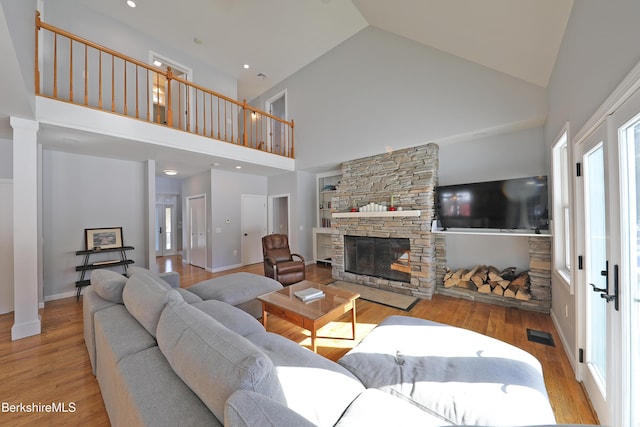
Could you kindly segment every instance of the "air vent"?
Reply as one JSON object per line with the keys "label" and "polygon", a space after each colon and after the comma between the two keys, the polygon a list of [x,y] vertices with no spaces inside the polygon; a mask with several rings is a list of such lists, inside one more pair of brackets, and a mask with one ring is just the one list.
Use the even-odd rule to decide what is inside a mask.
{"label": "air vent", "polygon": [[553,338],[550,333],[529,329],[527,329],[527,336],[528,340],[534,342],[539,343],[550,346],[555,347]]}

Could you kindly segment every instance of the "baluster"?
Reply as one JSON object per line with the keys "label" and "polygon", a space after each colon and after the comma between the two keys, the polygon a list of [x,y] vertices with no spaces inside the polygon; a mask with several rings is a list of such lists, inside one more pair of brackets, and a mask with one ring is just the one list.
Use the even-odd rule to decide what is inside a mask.
{"label": "baluster", "polygon": [[54,33],[54,82],[53,95],[56,100],[58,96],[57,77],[58,68],[57,65],[57,33]]}
{"label": "baluster", "polygon": [[35,93],[40,95],[40,77],[39,64],[40,66],[39,59],[39,31],[41,26],[40,13],[39,11],[36,11],[35,39],[35,44],[34,67],[34,79]]}
{"label": "baluster", "polygon": [[69,71],[69,101],[73,103],[73,40],[69,39],[70,44],[69,49],[70,47],[70,52]]}
{"label": "baluster", "polygon": [[124,67],[124,82],[123,86],[124,104],[124,115],[127,115],[128,111],[127,106],[127,62],[128,61],[124,60],[123,69]]}
{"label": "baluster", "polygon": [[111,81],[112,96],[111,111],[115,113],[115,58],[112,54],[111,57],[112,67],[111,74],[112,78]]}
{"label": "baluster", "polygon": [[88,50],[87,52],[88,47],[89,46],[85,45],[85,50],[84,77],[85,82],[84,87],[84,105],[88,105],[88,83],[89,79],[88,68]]}
{"label": "baluster", "polygon": [[173,127],[173,118],[172,114],[173,112],[171,103],[172,93],[171,89],[173,77],[173,75],[171,67],[168,67],[166,75],[167,81],[165,105],[165,110],[166,108],[165,115],[166,115],[165,120],[169,126]]}
{"label": "baluster", "polygon": [[139,116],[139,92],[138,94],[139,88],[139,84],[138,86],[139,78],[139,68],[136,64],[135,67],[135,72],[136,70],[135,77],[135,82],[136,80],[135,87],[135,94],[136,110],[135,116],[138,120]]}
{"label": "baluster", "polygon": [[102,51],[99,51],[99,108],[102,109],[103,105],[103,91],[102,70]]}

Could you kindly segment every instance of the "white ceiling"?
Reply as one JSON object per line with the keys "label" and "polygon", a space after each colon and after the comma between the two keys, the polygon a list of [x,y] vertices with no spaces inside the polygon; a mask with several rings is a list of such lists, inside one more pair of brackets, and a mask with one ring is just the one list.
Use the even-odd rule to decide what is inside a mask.
{"label": "white ceiling", "polygon": [[[268,0],[190,0],[177,3],[173,0],[136,0],[137,7],[132,9],[122,0],[82,0],[83,4],[125,23],[169,45],[188,52],[238,80],[238,98],[250,100],[297,71],[368,25],[375,26],[543,87],[547,85],[574,0]],[[263,80],[256,76],[259,72],[269,76]],[[252,67],[248,70],[241,68],[246,62]],[[194,44],[194,38],[200,39],[202,44]]]}

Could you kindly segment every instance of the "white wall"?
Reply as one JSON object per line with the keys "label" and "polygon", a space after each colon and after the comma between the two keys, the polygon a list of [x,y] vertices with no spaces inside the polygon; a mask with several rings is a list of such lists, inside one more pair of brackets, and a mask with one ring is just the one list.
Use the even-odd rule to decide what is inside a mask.
{"label": "white wall", "polygon": [[549,174],[549,169],[546,163],[543,127],[537,127],[520,131],[512,132],[455,143],[439,143],[439,185],[448,185],[506,179]]}
{"label": "white wall", "polygon": [[13,152],[12,141],[8,140],[0,139],[0,179],[11,179],[13,176]]}
{"label": "white wall", "polygon": [[14,306],[14,277],[13,272],[14,268],[13,247],[13,185],[11,180],[4,179],[0,178],[0,199],[2,202],[0,205],[0,314],[6,313],[12,311]]}
{"label": "white wall", "polygon": [[[637,24],[637,19],[640,14],[640,2],[633,0],[619,0],[612,2],[584,1],[575,1],[548,89],[548,116],[545,126],[546,157],[550,157],[552,144],[566,122],[570,125],[570,139],[574,136],[640,59],[640,28]],[[565,340],[567,352],[575,352],[577,340],[576,331],[575,295],[570,294],[568,289],[556,275],[552,277],[552,313]],[[576,354],[569,354],[570,359],[576,360]],[[565,317],[565,305],[569,315]]]}
{"label": "white wall", "polygon": [[286,88],[289,116],[296,121],[296,167],[303,170],[326,165],[336,166],[343,161],[384,153],[388,149],[399,149],[433,142],[459,135],[471,134],[489,129],[510,129],[539,126],[543,123],[546,112],[546,97],[544,89],[470,62],[373,27],[367,27],[355,35],[253,101],[251,105],[262,106],[265,100]]}
{"label": "white wall", "polygon": [[[76,251],[85,248],[84,228],[123,227],[123,244],[136,247],[127,254],[139,266],[145,266],[144,255],[148,249],[146,245],[145,220],[145,168],[143,163],[110,159],[43,150],[43,222],[44,292],[45,300],[72,294],[75,290],[75,281],[80,278],[74,267],[82,262],[82,257],[74,255]],[[115,271],[122,272],[122,268],[114,268]]]}
{"label": "white wall", "polygon": [[[0,50],[3,56],[3,80],[0,84],[0,91],[4,100],[11,100],[10,105],[0,101],[0,111],[9,115],[26,118],[33,118],[35,95],[33,73],[34,66],[35,22],[36,0],[15,1],[11,0],[0,0],[0,21],[3,27],[0,31]],[[5,43],[9,40],[2,40],[9,34],[11,47]],[[6,28],[7,33],[3,33]]]}
{"label": "white wall", "polygon": [[213,237],[212,266],[214,270],[218,270],[240,265],[242,261],[241,196],[242,194],[267,196],[267,177],[212,170],[211,175],[212,197],[212,223]]}

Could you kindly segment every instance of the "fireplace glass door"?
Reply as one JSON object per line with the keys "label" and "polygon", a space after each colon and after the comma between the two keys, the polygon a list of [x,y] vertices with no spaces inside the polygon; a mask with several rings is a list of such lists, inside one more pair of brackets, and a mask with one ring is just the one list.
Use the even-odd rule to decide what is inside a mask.
{"label": "fireplace glass door", "polygon": [[408,238],[385,238],[354,236],[345,236],[345,271],[361,275],[376,277],[403,282],[410,283],[410,268],[409,259],[410,243]]}

